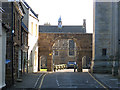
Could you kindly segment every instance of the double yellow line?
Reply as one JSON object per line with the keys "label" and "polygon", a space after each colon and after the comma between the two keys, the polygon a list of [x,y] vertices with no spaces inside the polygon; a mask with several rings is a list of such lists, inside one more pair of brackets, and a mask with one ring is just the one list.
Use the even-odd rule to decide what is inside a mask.
{"label": "double yellow line", "polygon": [[[109,90],[109,89],[96,79],[95,78],[95,77],[88,72],[89,75],[98,83],[104,88],[107,90]],[[41,82],[39,88],[41,88],[43,83],[44,77],[45,79],[46,74],[45,73],[42,77]]]}
{"label": "double yellow line", "polygon": [[106,87],[100,82],[96,79],[94,79],[96,78],[92,76],[94,75],[92,75],[88,72],[91,77],[101,85],[101,86],[107,90],[110,90]]}
{"label": "double yellow line", "polygon": [[40,89],[43,83],[44,78],[46,75],[45,73],[42,77],[41,82],[39,87]]}

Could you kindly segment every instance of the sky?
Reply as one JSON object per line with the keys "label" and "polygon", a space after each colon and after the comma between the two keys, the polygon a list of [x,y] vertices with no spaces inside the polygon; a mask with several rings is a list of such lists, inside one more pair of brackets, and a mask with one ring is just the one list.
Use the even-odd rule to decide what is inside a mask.
{"label": "sky", "polygon": [[44,23],[48,23],[47,22],[51,24],[52,25],[58,25],[58,20],[61,15],[62,23],[63,27],[65,25],[83,25],[83,19],[86,19],[86,23],[87,33],[92,33],[93,31],[93,0],[25,0],[35,12],[35,13],[39,14],[39,23],[40,25],[44,25]]}

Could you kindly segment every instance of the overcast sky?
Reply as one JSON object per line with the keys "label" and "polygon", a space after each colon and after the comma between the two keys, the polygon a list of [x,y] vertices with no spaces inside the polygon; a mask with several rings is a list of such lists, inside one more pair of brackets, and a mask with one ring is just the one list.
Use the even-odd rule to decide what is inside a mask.
{"label": "overcast sky", "polygon": [[58,24],[58,20],[61,15],[62,21],[62,25],[82,25],[83,23],[83,19],[86,19],[87,31],[88,33],[92,33],[93,31],[93,0],[25,0],[38,15],[39,13],[39,20],[40,20],[39,24],[42,25],[47,22],[48,22],[52,25],[56,25]]}

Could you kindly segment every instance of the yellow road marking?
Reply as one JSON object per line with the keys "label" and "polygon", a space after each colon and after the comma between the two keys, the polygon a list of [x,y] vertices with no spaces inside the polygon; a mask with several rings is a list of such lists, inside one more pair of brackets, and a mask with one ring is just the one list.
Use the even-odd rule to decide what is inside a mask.
{"label": "yellow road marking", "polygon": [[110,90],[106,87],[101,83],[97,80],[88,72],[91,77],[101,85],[101,86],[107,90]]}
{"label": "yellow road marking", "polygon": [[47,75],[45,74],[44,74],[41,81],[39,88],[41,88],[41,87],[43,83],[44,77]]}

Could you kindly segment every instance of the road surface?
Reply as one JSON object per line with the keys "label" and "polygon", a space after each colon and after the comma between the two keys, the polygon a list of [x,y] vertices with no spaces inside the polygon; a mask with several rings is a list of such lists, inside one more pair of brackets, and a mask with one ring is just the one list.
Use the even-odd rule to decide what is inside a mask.
{"label": "road surface", "polygon": [[104,85],[103,85],[92,77],[88,72],[74,72],[74,70],[72,69],[68,69],[64,70],[60,70],[56,72],[50,73],[48,73],[44,74],[38,83],[36,87],[37,88],[42,88],[40,89],[49,88],[71,88],[73,89],[76,88],[74,89],[79,88],[95,88],[93,89],[98,88],[104,88]]}

